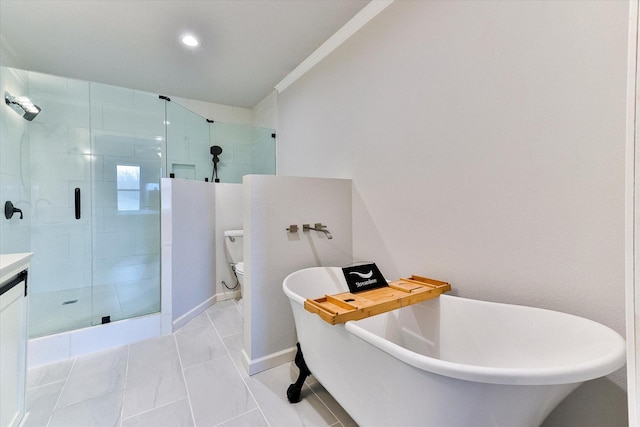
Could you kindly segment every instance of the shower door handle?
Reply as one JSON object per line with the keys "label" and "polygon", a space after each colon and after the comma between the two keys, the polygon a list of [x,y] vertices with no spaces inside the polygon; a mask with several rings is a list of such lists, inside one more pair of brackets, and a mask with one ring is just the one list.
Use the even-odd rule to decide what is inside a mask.
{"label": "shower door handle", "polygon": [[80,188],[75,188],[75,218],[80,220],[81,216],[81,193]]}

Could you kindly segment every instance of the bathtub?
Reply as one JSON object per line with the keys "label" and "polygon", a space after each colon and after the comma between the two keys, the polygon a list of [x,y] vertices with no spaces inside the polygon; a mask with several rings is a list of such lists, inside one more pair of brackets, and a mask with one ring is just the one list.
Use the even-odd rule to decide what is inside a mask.
{"label": "bathtub", "polygon": [[283,281],[283,290],[290,300],[299,341],[306,365],[314,376],[331,394],[360,426],[432,426],[437,427],[538,426],[559,403],[583,382],[610,374],[625,364],[625,341],[614,331],[598,323],[572,315],[543,309],[473,300],[444,294],[438,298],[361,320],[333,326],[303,308],[304,300],[348,291],[341,269],[333,267],[317,267],[294,272]]}

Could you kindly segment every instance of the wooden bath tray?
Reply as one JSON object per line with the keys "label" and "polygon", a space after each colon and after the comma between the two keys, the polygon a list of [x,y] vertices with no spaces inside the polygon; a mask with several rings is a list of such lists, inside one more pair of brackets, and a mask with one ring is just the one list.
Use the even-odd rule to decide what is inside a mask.
{"label": "wooden bath tray", "polygon": [[402,278],[390,283],[386,287],[355,293],[346,292],[315,299],[307,299],[304,304],[305,309],[310,312],[318,314],[322,319],[331,324],[337,324],[352,320],[358,320],[437,297],[442,293],[451,291],[449,283],[413,275],[409,278]]}

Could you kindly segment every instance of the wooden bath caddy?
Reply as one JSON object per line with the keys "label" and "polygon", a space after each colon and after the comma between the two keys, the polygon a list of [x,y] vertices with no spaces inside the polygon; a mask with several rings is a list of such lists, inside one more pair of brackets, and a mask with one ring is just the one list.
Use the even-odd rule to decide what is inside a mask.
{"label": "wooden bath caddy", "polygon": [[387,286],[371,290],[355,293],[347,292],[323,297],[314,300],[308,299],[304,302],[304,307],[307,311],[318,314],[322,319],[331,324],[337,324],[352,320],[358,320],[437,297],[442,293],[451,291],[449,283],[414,275],[409,278],[404,278],[391,282]]}

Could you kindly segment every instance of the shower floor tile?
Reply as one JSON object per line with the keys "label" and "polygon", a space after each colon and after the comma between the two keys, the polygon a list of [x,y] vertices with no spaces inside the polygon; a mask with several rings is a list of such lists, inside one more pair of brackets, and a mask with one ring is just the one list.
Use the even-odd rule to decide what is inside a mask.
{"label": "shower floor tile", "polygon": [[142,280],[115,285],[111,284],[101,285],[44,293],[34,293],[30,294],[29,334],[31,338],[102,324],[102,316],[110,316],[111,321],[158,312],[160,308],[160,292],[158,278]]}
{"label": "shower floor tile", "polygon": [[29,331],[30,337],[36,337],[84,327],[91,326],[91,287],[79,288],[47,293],[37,294],[32,293],[30,296],[29,321]]}
{"label": "shower floor tile", "polygon": [[357,425],[321,385],[309,376],[303,391],[304,401],[291,405],[286,398],[286,389],[297,377],[298,370],[293,363],[288,363],[249,377],[241,361],[242,333],[234,334],[235,327],[243,318],[228,310],[239,310],[233,301],[225,301],[217,304],[184,326],[176,333],[151,339],[120,348],[103,351],[52,364],[30,369],[28,373],[27,417],[25,427],[78,427],[113,426],[117,427],[150,426],[258,426],[358,427]]}

